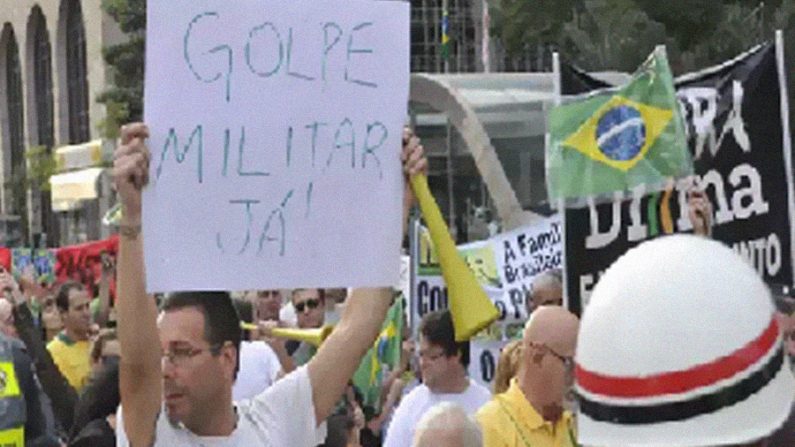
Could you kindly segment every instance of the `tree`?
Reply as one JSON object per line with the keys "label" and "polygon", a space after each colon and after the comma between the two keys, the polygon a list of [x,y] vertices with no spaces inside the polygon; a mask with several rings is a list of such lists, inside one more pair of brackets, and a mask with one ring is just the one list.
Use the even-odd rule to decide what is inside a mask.
{"label": "tree", "polygon": [[792,2],[777,0],[762,2],[751,0],[735,0],[719,2],[712,0],[693,0],[686,2],[662,2],[655,0],[564,0],[548,12],[540,7],[529,7],[526,0],[499,0],[493,4],[494,16],[492,31],[510,52],[541,43],[559,49],[572,61],[588,70],[618,70],[631,71],[641,63],[655,45],[662,44],[667,46],[670,62],[675,72],[683,72],[709,66],[733,57],[761,41],[772,38],[774,28],[789,30],[795,25]]}
{"label": "tree", "polygon": [[491,13],[493,28],[498,30],[503,44],[509,53],[517,53],[523,50],[527,45],[534,46],[548,44],[556,41],[565,23],[571,20],[575,11],[583,6],[585,0],[539,0],[532,2],[532,7],[527,0],[497,0],[491,2]]}
{"label": "tree", "polygon": [[103,58],[110,68],[111,86],[96,99],[107,107],[107,117],[100,125],[100,131],[106,138],[117,138],[120,124],[128,122],[141,120],[143,116],[143,99],[144,67],[146,13],[146,0],[103,0],[102,5],[104,11],[114,18],[128,38],[125,43],[104,47]]}

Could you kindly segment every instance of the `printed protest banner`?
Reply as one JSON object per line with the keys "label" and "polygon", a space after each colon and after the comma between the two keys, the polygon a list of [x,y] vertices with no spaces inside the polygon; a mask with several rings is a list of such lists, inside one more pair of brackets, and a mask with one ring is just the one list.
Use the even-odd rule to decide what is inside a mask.
{"label": "printed protest banner", "polygon": [[470,363],[468,369],[469,377],[489,389],[492,389],[492,385],[495,377],[496,369],[500,354],[502,350],[509,340],[490,340],[476,339],[471,341],[470,346]]}
{"label": "printed protest banner", "polygon": [[[628,195],[618,194],[611,204],[591,204],[585,209],[566,209],[566,273],[567,291],[571,309],[579,313],[587,304],[589,296],[601,273],[630,248],[645,240],[664,234],[692,231],[692,226],[688,218],[687,191],[694,187],[704,189],[713,205],[713,237],[732,247],[752,264],[768,283],[784,285],[793,285],[792,238],[791,218],[793,197],[789,137],[782,126],[788,119],[781,99],[785,94],[774,44],[765,44],[721,65],[680,77],[676,81],[678,101],[685,117],[689,146],[694,160],[695,178],[670,183],[664,191],[650,194],[641,186]],[[564,81],[563,94],[570,90]]]}
{"label": "printed protest banner", "polygon": [[409,5],[403,2],[280,0],[177,0],[152,3],[148,6],[145,114],[151,133],[150,185],[144,192],[144,236],[148,291],[211,289],[234,290],[263,288],[383,286],[397,284],[400,267],[402,176],[399,158],[409,85]]}
{"label": "printed protest banner", "polygon": [[[489,336],[500,338],[512,338],[520,334],[527,317],[526,299],[532,288],[532,281],[541,272],[562,267],[563,227],[558,214],[542,219],[535,223],[515,230],[497,235],[487,240],[465,244],[458,247],[462,256],[501,314],[497,324],[499,330]],[[425,313],[447,309],[447,291],[430,238],[422,228],[418,228],[416,237],[418,248],[412,253],[417,264],[412,297],[412,322],[415,327]]]}
{"label": "printed protest banner", "polygon": [[562,268],[563,234],[563,227],[559,215],[555,215],[539,220],[537,223],[498,235],[491,239],[498,263],[503,292],[503,301],[506,305],[505,310],[514,313],[514,321],[523,322],[528,318],[526,300],[532,290],[532,283],[536,276],[545,271]]}
{"label": "printed protest banner", "polygon": [[[55,274],[57,281],[61,282],[71,280],[79,282],[85,286],[90,292],[100,281],[102,273],[102,258],[104,254],[115,260],[118,250],[118,236],[115,235],[107,239],[83,244],[62,247],[55,250],[56,261],[55,266]],[[112,277],[110,286],[111,296],[115,296],[115,278]]]}

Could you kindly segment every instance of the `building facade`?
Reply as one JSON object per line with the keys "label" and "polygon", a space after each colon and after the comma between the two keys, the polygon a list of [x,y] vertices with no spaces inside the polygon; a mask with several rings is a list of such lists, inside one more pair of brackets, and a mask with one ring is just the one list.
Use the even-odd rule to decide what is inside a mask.
{"label": "building facade", "polygon": [[[73,242],[68,238],[91,239],[99,237],[99,210],[100,206],[88,200],[54,212],[49,185],[35,181],[36,173],[30,155],[37,150],[50,154],[56,148],[68,145],[76,147],[100,138],[97,124],[105,118],[105,107],[96,102],[96,97],[107,87],[108,69],[102,58],[103,46],[121,41],[123,37],[112,18],[103,13],[100,0],[0,0],[0,154],[0,185],[0,220],[6,228],[0,228],[0,245],[35,244],[41,239],[51,246],[64,242]],[[71,224],[84,220],[83,228],[68,228]],[[97,195],[101,195],[104,188],[98,187]],[[96,220],[96,225],[88,222]]]}

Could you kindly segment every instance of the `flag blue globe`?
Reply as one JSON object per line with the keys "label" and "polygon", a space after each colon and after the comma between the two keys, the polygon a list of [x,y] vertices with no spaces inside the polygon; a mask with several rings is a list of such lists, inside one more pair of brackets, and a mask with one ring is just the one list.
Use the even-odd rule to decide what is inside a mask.
{"label": "flag blue globe", "polygon": [[601,152],[609,159],[620,161],[626,161],[631,160],[639,154],[645,143],[646,131],[642,116],[636,108],[625,105],[620,105],[608,110],[599,120],[596,131],[597,144]]}

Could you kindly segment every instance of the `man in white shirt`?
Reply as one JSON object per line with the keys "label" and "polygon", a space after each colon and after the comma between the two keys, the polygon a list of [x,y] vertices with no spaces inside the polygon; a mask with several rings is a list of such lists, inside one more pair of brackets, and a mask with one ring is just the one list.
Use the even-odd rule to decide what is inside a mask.
{"label": "man in white shirt", "polygon": [[[118,262],[118,335],[121,346],[120,377],[121,406],[117,441],[118,446],[269,446],[312,447],[323,441],[325,431],[321,424],[332,412],[364,354],[376,339],[392,299],[391,288],[354,290],[341,321],[313,359],[251,400],[232,404],[232,389],[239,363],[240,330],[238,318],[228,294],[220,292],[187,292],[173,294],[167,298],[159,316],[153,297],[146,294],[143,245],[141,236],[141,210],[142,190],[148,180],[150,154],[144,142],[149,133],[145,124],[138,123],[122,127],[120,147],[116,151],[114,166],[114,183],[122,205]],[[405,174],[414,175],[427,169],[427,163],[418,139],[408,132],[404,136],[403,160]],[[404,200],[404,219],[407,214],[411,200]]]}
{"label": "man in white shirt", "polygon": [[264,341],[244,341],[240,344],[240,369],[233,387],[233,402],[253,398],[271,386],[279,378],[282,368],[280,361],[274,350]]}
{"label": "man in white shirt", "polygon": [[455,342],[453,323],[449,311],[432,312],[424,316],[420,326],[420,366],[423,383],[408,394],[401,402],[395,413],[386,435],[384,447],[403,447],[412,445],[415,430],[420,419],[427,410],[440,403],[447,402],[457,404],[470,416],[474,415],[480,407],[487,403],[491,398],[490,391],[467,377],[467,368],[469,361],[469,342],[459,343]]}

